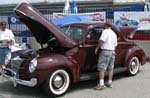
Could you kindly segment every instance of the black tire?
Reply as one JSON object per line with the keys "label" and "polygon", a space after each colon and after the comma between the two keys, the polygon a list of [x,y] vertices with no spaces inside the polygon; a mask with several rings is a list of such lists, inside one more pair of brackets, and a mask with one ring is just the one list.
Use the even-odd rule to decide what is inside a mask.
{"label": "black tire", "polygon": [[136,57],[132,57],[129,63],[128,68],[128,75],[133,76],[137,74],[139,70],[140,66],[140,62],[138,58]]}
{"label": "black tire", "polygon": [[47,94],[51,96],[59,96],[65,94],[68,89],[70,85],[70,77],[67,71],[63,69],[56,69],[58,70],[54,70],[50,75],[46,82],[44,87],[46,88],[44,88]]}

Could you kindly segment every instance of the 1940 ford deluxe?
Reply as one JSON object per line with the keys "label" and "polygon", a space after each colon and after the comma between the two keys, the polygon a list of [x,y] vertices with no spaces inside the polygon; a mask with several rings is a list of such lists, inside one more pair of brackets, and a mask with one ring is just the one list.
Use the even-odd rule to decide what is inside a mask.
{"label": "1940 ford deluxe", "polygon": [[[28,50],[23,50],[14,52],[10,63],[3,69],[2,76],[7,79],[13,82],[15,87],[18,84],[32,87],[39,86],[43,85],[46,92],[51,95],[59,96],[63,94],[68,90],[69,86],[80,81],[93,79],[98,77],[97,67],[97,63],[98,55],[94,55],[94,51],[98,43],[99,38],[103,30],[103,23],[95,22],[80,22],[67,24],[60,27],[55,26],[54,24],[42,15],[39,11],[29,4],[25,3],[21,3],[15,8],[15,12],[18,17],[30,30],[33,34],[37,41],[37,42],[41,44],[42,48],[37,50],[30,49]],[[115,73],[126,72],[130,75],[136,75],[138,71],[140,66],[146,64],[146,57],[144,51],[135,44],[127,38],[132,37],[136,30],[136,27],[130,27],[126,26],[122,27],[115,27],[114,25],[114,29],[118,37],[118,45],[116,51],[115,69],[114,70]]]}

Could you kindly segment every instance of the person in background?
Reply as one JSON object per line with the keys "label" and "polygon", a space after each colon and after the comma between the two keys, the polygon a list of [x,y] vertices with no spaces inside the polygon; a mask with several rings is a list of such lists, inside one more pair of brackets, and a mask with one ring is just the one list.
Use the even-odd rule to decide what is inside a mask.
{"label": "person in background", "polygon": [[93,88],[96,90],[101,90],[105,88],[104,79],[104,74],[107,69],[108,73],[108,84],[107,82],[106,86],[111,88],[112,86],[113,73],[115,58],[115,49],[117,45],[117,37],[116,33],[112,30],[112,24],[110,23],[105,23],[104,26],[104,31],[102,33],[101,37],[99,38],[99,42],[95,50],[95,54],[98,54],[99,49],[100,51],[98,61],[97,68],[98,66],[99,76],[99,82],[97,86]]}
{"label": "person in background", "polygon": [[0,69],[9,63],[9,62],[11,58],[11,47],[14,43],[15,42],[13,33],[12,32],[12,31],[7,28],[6,21],[2,21],[1,23],[0,21]]}
{"label": "person in background", "polygon": [[128,20],[126,16],[123,12],[123,14],[119,15],[121,24],[121,26],[128,26],[128,24],[129,18]]}

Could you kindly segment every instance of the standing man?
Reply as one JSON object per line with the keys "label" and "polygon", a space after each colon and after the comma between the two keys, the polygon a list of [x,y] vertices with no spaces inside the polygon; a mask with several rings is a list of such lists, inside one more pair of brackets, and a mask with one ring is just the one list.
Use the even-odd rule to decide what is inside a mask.
{"label": "standing man", "polygon": [[95,54],[98,54],[98,50],[101,49],[99,56],[97,67],[98,67],[99,75],[99,84],[93,89],[97,90],[101,90],[105,88],[104,81],[104,76],[105,76],[104,74],[107,69],[108,71],[108,82],[106,86],[111,88],[112,86],[113,71],[115,59],[115,48],[117,45],[117,36],[113,30],[112,29],[112,24],[108,23],[105,23],[104,26],[104,31],[103,31],[101,36],[99,40],[99,42],[95,50]]}
{"label": "standing man", "polygon": [[2,66],[7,65],[9,62],[11,58],[11,47],[14,43],[15,42],[14,37],[14,36],[11,30],[7,29],[6,22],[7,21],[3,21],[1,22],[0,23],[0,68],[1,70]]}

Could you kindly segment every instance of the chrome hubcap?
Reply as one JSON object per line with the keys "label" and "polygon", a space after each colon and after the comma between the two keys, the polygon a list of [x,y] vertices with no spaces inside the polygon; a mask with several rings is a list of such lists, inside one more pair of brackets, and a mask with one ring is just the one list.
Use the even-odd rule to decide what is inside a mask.
{"label": "chrome hubcap", "polygon": [[135,71],[137,69],[137,65],[135,61],[134,60],[131,64],[131,70]]}
{"label": "chrome hubcap", "polygon": [[56,75],[54,78],[53,82],[53,86],[56,88],[60,88],[63,84],[64,83],[63,78],[61,75]]}

